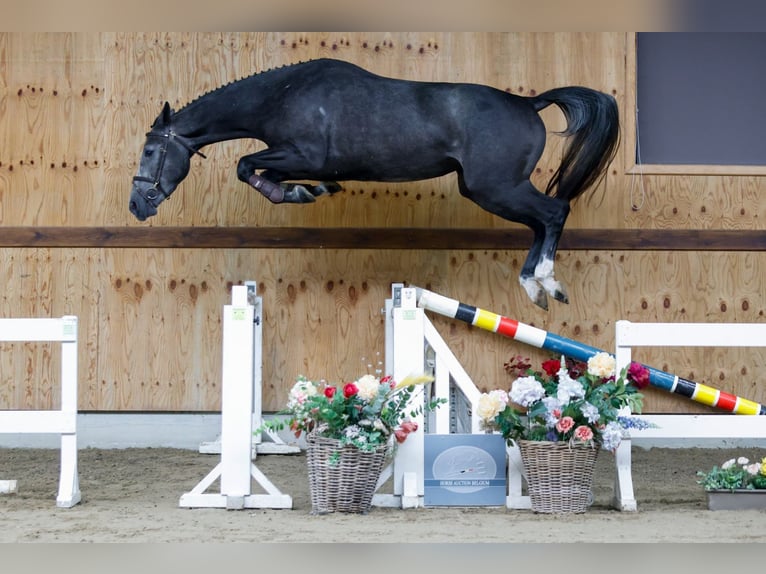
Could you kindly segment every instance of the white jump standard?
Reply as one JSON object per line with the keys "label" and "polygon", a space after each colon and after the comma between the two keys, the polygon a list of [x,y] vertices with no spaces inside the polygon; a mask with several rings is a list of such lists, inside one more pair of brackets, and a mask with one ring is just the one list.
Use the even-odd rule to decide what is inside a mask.
{"label": "white jump standard", "polygon": [[[232,303],[223,307],[222,423],[221,436],[221,459],[218,465],[191,490],[180,497],[179,506],[188,508],[213,507],[232,509],[257,508],[292,508],[292,497],[282,493],[252,462],[256,455],[253,447],[254,359],[254,342],[256,329],[260,328],[260,321],[255,321],[255,301],[248,301],[248,290],[255,300],[254,286],[232,286]],[[252,493],[253,479],[264,489],[266,493]],[[220,492],[205,492],[219,479]]]}

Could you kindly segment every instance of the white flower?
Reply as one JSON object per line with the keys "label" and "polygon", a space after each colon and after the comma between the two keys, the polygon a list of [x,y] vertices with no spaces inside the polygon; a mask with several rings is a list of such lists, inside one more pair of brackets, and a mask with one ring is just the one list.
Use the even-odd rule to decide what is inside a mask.
{"label": "white flower", "polygon": [[529,376],[516,379],[512,385],[510,397],[513,402],[524,407],[527,407],[545,396],[545,391],[541,383],[532,376]]}
{"label": "white flower", "polygon": [[600,414],[598,408],[594,405],[590,403],[586,402],[580,407],[580,409],[583,415],[591,425],[595,423],[600,419]]}
{"label": "white flower", "polygon": [[356,425],[351,425],[346,427],[343,431],[344,436],[349,439],[355,439],[360,437],[361,429]]}
{"label": "white flower", "polygon": [[608,451],[615,451],[620,444],[622,440],[623,429],[619,423],[611,420],[601,432],[602,440],[602,447]]}
{"label": "white flower", "polygon": [[308,397],[317,395],[318,391],[315,385],[310,381],[304,380],[300,380],[294,384],[289,393],[288,402],[288,408],[294,408],[298,407],[304,403]]}
{"label": "white flower", "polygon": [[373,375],[367,374],[358,379],[355,383],[358,390],[358,396],[366,402],[371,402],[377,397],[380,386],[379,380]]}
{"label": "white flower", "polygon": [[579,381],[572,379],[568,372],[564,368],[558,372],[559,383],[557,389],[557,397],[562,405],[567,405],[574,398],[583,398],[585,394],[585,389]]}
{"label": "white flower", "polygon": [[742,456],[737,459],[737,464],[741,465],[745,465],[749,464],[749,459],[743,456]]}
{"label": "white flower", "polygon": [[721,469],[724,470],[731,468],[736,462],[736,460],[732,458],[733,459],[728,460],[721,465]]}
{"label": "white flower", "polygon": [[546,428],[550,428],[554,427],[560,418],[562,406],[561,401],[556,397],[544,397],[542,402],[546,409],[545,418],[545,422]]}
{"label": "white flower", "polygon": [[587,363],[589,374],[602,378],[607,378],[615,376],[615,358],[608,353],[604,352],[598,352],[589,359]]}
{"label": "white flower", "polygon": [[748,474],[752,476],[759,474],[761,466],[760,463],[756,462],[756,463],[749,464],[744,467]]}
{"label": "white flower", "polygon": [[505,409],[508,399],[507,392],[497,389],[483,394],[479,398],[477,408],[477,415],[485,422],[492,422],[496,416]]}

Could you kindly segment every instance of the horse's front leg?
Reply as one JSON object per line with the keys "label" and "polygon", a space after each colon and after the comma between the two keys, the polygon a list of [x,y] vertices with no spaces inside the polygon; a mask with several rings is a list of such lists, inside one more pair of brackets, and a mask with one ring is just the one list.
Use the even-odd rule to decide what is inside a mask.
{"label": "horse's front leg", "polygon": [[248,179],[248,183],[260,192],[268,199],[274,203],[310,203],[315,202],[317,197],[327,194],[335,194],[343,189],[337,182],[322,182],[317,185],[290,183],[284,182],[277,184],[273,183],[265,172],[261,174],[254,174]]}
{"label": "horse's front leg", "polygon": [[[268,149],[241,158],[238,163],[237,174],[240,180],[249,184],[273,203],[308,203],[316,201],[317,197],[326,194],[334,194],[343,189],[337,182],[322,182],[317,185],[288,183],[284,180],[301,178],[290,176],[291,173],[306,173],[306,168],[301,166],[299,156],[292,155],[279,149]],[[256,173],[257,169],[265,169],[260,173]]]}

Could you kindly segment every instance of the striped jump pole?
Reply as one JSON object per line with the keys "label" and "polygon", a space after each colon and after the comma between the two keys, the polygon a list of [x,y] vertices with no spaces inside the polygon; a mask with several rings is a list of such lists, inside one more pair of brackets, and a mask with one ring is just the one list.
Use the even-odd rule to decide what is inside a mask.
{"label": "striped jump pole", "polygon": [[[418,287],[412,287],[416,289],[417,305],[422,308],[516,340],[534,347],[551,351],[584,362],[597,353],[604,351],[503,316],[472,306]],[[700,403],[736,414],[747,415],[766,415],[766,407],[756,402],[692,381],[643,365],[649,370],[649,381],[651,385],[666,391],[683,396]]]}

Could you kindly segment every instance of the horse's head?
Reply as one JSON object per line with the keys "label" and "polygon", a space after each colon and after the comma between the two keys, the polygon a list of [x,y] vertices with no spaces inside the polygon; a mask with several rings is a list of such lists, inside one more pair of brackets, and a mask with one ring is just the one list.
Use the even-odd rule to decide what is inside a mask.
{"label": "horse's head", "polygon": [[172,123],[173,111],[167,102],[147,134],[137,174],[134,178],[129,203],[129,208],[136,218],[142,221],[156,214],[159,204],[169,197],[182,180],[186,177],[190,169],[190,157],[195,154],[205,157],[184,138],[175,133]]}

